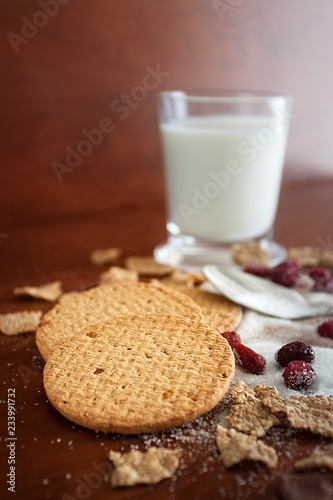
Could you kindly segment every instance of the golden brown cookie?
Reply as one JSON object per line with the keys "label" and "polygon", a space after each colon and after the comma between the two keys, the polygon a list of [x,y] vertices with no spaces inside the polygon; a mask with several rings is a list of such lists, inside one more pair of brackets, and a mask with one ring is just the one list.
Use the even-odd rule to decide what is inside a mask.
{"label": "golden brown cookie", "polygon": [[194,287],[178,287],[177,289],[191,298],[201,308],[204,318],[204,322],[208,324],[213,328],[222,333],[226,331],[234,330],[237,327],[241,320],[242,314],[242,309],[232,301],[222,295],[213,293]]}
{"label": "golden brown cookie", "polygon": [[158,431],[185,423],[212,409],[225,394],[234,375],[234,358],[228,343],[220,334],[200,321],[172,315],[146,315],[120,317],[91,326],[58,347],[48,359],[44,371],[44,385],[48,398],[59,412],[71,421],[94,430],[130,434]]}
{"label": "golden brown cookie", "polygon": [[105,284],[83,292],[71,294],[61,301],[52,309],[44,315],[36,333],[36,340],[38,348],[45,361],[56,347],[88,325],[108,320],[115,316],[121,316],[131,314],[156,313],[165,313],[178,315],[201,320],[202,316],[200,308],[188,297],[175,290],[147,283],[130,283],[126,284]]}

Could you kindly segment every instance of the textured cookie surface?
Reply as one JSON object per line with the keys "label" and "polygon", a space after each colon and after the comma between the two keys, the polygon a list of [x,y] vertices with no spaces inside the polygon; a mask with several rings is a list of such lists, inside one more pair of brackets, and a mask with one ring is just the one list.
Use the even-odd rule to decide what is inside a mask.
{"label": "textured cookie surface", "polygon": [[158,431],[185,423],[213,408],[224,397],[234,373],[234,358],[227,341],[217,332],[200,321],[169,315],[138,315],[117,318],[90,327],[57,348],[47,361],[44,371],[44,386],[49,400],[60,413],[73,422],[95,430],[129,434]]}
{"label": "textured cookie surface", "polygon": [[213,328],[220,332],[230,331],[236,328],[241,321],[242,313],[242,309],[229,299],[219,294],[215,294],[198,288],[190,287],[179,287],[178,290],[192,298],[197,305],[201,308],[203,314],[204,322],[208,324]]}
{"label": "textured cookie surface", "polygon": [[36,340],[39,351],[45,360],[49,357],[55,347],[89,325],[108,320],[115,316],[122,316],[130,314],[160,313],[173,314],[198,319],[202,319],[201,309],[188,297],[176,291],[145,283],[102,285],[84,292],[69,295],[65,300],[61,300],[54,308],[44,315],[36,333]]}

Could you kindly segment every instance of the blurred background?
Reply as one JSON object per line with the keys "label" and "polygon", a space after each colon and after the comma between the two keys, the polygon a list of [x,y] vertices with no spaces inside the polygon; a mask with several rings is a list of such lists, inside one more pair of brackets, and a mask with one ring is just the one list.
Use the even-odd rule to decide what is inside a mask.
{"label": "blurred background", "polygon": [[324,182],[333,177],[333,116],[332,81],[333,12],[331,0],[207,0],[132,0],[128,2],[121,0],[9,0],[1,2],[1,96],[2,100],[0,194],[0,225],[13,224],[106,210],[121,206],[161,203],[164,199],[162,158],[157,125],[156,96],[162,90],[180,88],[220,88],[272,90],[294,94],[294,105],[283,185],[286,190],[291,183]]}

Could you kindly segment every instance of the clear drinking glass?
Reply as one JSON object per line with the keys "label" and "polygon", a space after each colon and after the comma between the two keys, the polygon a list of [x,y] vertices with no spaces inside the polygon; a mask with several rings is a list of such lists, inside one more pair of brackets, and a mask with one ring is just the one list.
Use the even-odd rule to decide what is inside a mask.
{"label": "clear drinking glass", "polygon": [[199,267],[208,263],[226,263],[230,258],[227,249],[231,243],[256,239],[270,252],[272,265],[282,260],[286,257],[285,249],[273,241],[273,228],[278,202],[290,119],[292,96],[274,93],[247,91],[164,91],[159,94],[159,106],[160,128],[163,148],[168,212],[167,228],[168,232],[168,242],[156,248],[154,253],[157,260],[185,267]]}

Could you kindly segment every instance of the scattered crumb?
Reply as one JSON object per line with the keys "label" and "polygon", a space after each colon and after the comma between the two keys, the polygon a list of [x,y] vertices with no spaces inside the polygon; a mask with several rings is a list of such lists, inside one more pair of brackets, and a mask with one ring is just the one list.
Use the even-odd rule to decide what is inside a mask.
{"label": "scattered crumb", "polygon": [[321,250],[320,253],[320,264],[325,267],[333,268],[333,252],[328,251],[324,250]]}
{"label": "scattered crumb", "polygon": [[165,276],[171,274],[175,270],[174,266],[163,264],[156,262],[153,256],[143,256],[135,255],[127,258],[125,264],[127,268],[138,272],[142,276]]}
{"label": "scattered crumb", "polygon": [[229,394],[234,401],[238,404],[245,404],[249,402],[250,401],[255,402],[257,399],[254,393],[254,390],[246,385],[243,381],[238,381],[237,384],[233,386],[229,392]]}
{"label": "scattered crumb", "polygon": [[[225,419],[225,423],[230,427],[235,429],[238,431],[258,437],[263,437],[271,427],[280,424],[280,419],[267,408],[264,407],[260,400],[256,398],[253,390],[245,386],[244,382],[239,382],[230,392],[231,397],[237,402],[231,407],[229,414]],[[244,392],[241,391],[244,385]]]}
{"label": "scattered crumb", "polygon": [[132,486],[138,484],[155,484],[164,479],[172,476],[179,464],[179,458],[180,452],[176,450],[163,449],[155,447],[151,447],[148,451],[142,452],[138,450],[134,450],[127,453],[123,453],[114,451],[109,451],[109,459],[112,461],[115,468],[111,476],[111,484],[113,487],[126,486]]}
{"label": "scattered crumb", "polygon": [[198,285],[203,283],[207,281],[207,279],[203,272],[199,271],[197,272],[190,272],[189,271],[188,276],[193,279],[194,283],[194,284]]}
{"label": "scattered crumb", "polygon": [[90,257],[91,262],[96,265],[102,265],[115,262],[118,259],[122,252],[120,248],[110,247],[112,248],[101,249],[97,249],[93,251]]}
{"label": "scattered crumb", "polygon": [[296,260],[303,266],[308,267],[320,265],[326,267],[333,268],[333,252],[320,248],[314,248],[307,246],[300,247],[292,247],[288,249],[288,258]]}
{"label": "scattered crumb", "polygon": [[0,314],[0,330],[3,334],[8,335],[14,335],[29,332],[34,332],[37,328],[43,313],[42,311],[23,311],[17,312],[4,314]]}
{"label": "scattered crumb", "polygon": [[187,272],[176,269],[172,273],[162,280],[162,284],[176,288],[185,286],[192,288],[203,283],[207,281],[205,275],[201,272]]}
{"label": "scattered crumb", "polygon": [[100,283],[104,284],[107,283],[125,283],[134,282],[138,281],[138,272],[134,270],[127,269],[116,266],[113,266],[105,272],[100,275]]}
{"label": "scattered crumb", "polygon": [[333,444],[326,449],[321,450],[312,452],[309,457],[304,458],[300,460],[295,463],[295,469],[305,469],[314,468],[327,467],[333,471]]}
{"label": "scattered crumb", "polygon": [[161,281],[163,285],[172,287],[177,288],[185,286],[188,287],[193,287],[195,283],[193,278],[189,273],[177,270],[176,270]]}
{"label": "scattered crumb", "polygon": [[314,266],[319,265],[320,259],[318,250],[308,246],[304,246],[300,247],[290,247],[288,250],[288,258],[293,259],[299,262],[303,266]]}
{"label": "scattered crumb", "polygon": [[316,434],[329,437],[333,437],[333,396],[304,396],[300,397],[296,396],[292,396],[288,399],[284,399],[279,396],[275,388],[270,388],[262,389],[266,386],[261,386],[261,393],[257,392],[257,396],[260,397],[263,405],[271,410],[275,414],[279,416],[286,416],[287,421],[293,428],[298,429],[308,430]]}
{"label": "scattered crumb", "polygon": [[288,422],[296,429],[304,429],[309,430],[314,433],[329,437],[333,437],[333,397],[317,396],[309,396],[307,397],[292,397],[285,401],[286,414]]}
{"label": "scattered crumb", "polygon": [[227,429],[219,425],[217,427],[217,444],[221,454],[223,464],[228,468],[244,460],[259,461],[264,463],[269,468],[274,468],[277,466],[278,458],[276,452],[273,447],[268,446],[254,436],[250,436],[237,431],[234,429]]}
{"label": "scattered crumb", "polygon": [[267,266],[270,264],[269,255],[267,251],[261,247],[260,243],[256,241],[252,240],[251,241],[241,242],[230,245],[229,250],[232,258],[235,263],[241,266],[245,266],[251,264],[257,264]]}
{"label": "scattered crumb", "polygon": [[59,280],[39,286],[28,286],[18,287],[14,288],[13,293],[19,296],[28,296],[47,301],[53,302],[57,300],[63,293],[61,280],[60,282]]}
{"label": "scattered crumb", "polygon": [[230,390],[229,395],[235,403],[231,408],[229,413],[224,420],[226,424],[240,431],[260,437],[262,437],[269,428],[280,423],[278,417],[285,417],[288,424],[295,429],[299,429],[308,430],[316,434],[328,437],[333,437],[333,396],[292,396],[286,400],[280,397],[276,388],[272,386],[267,386],[263,384],[257,385],[252,389],[248,387],[243,382],[239,382]]}

